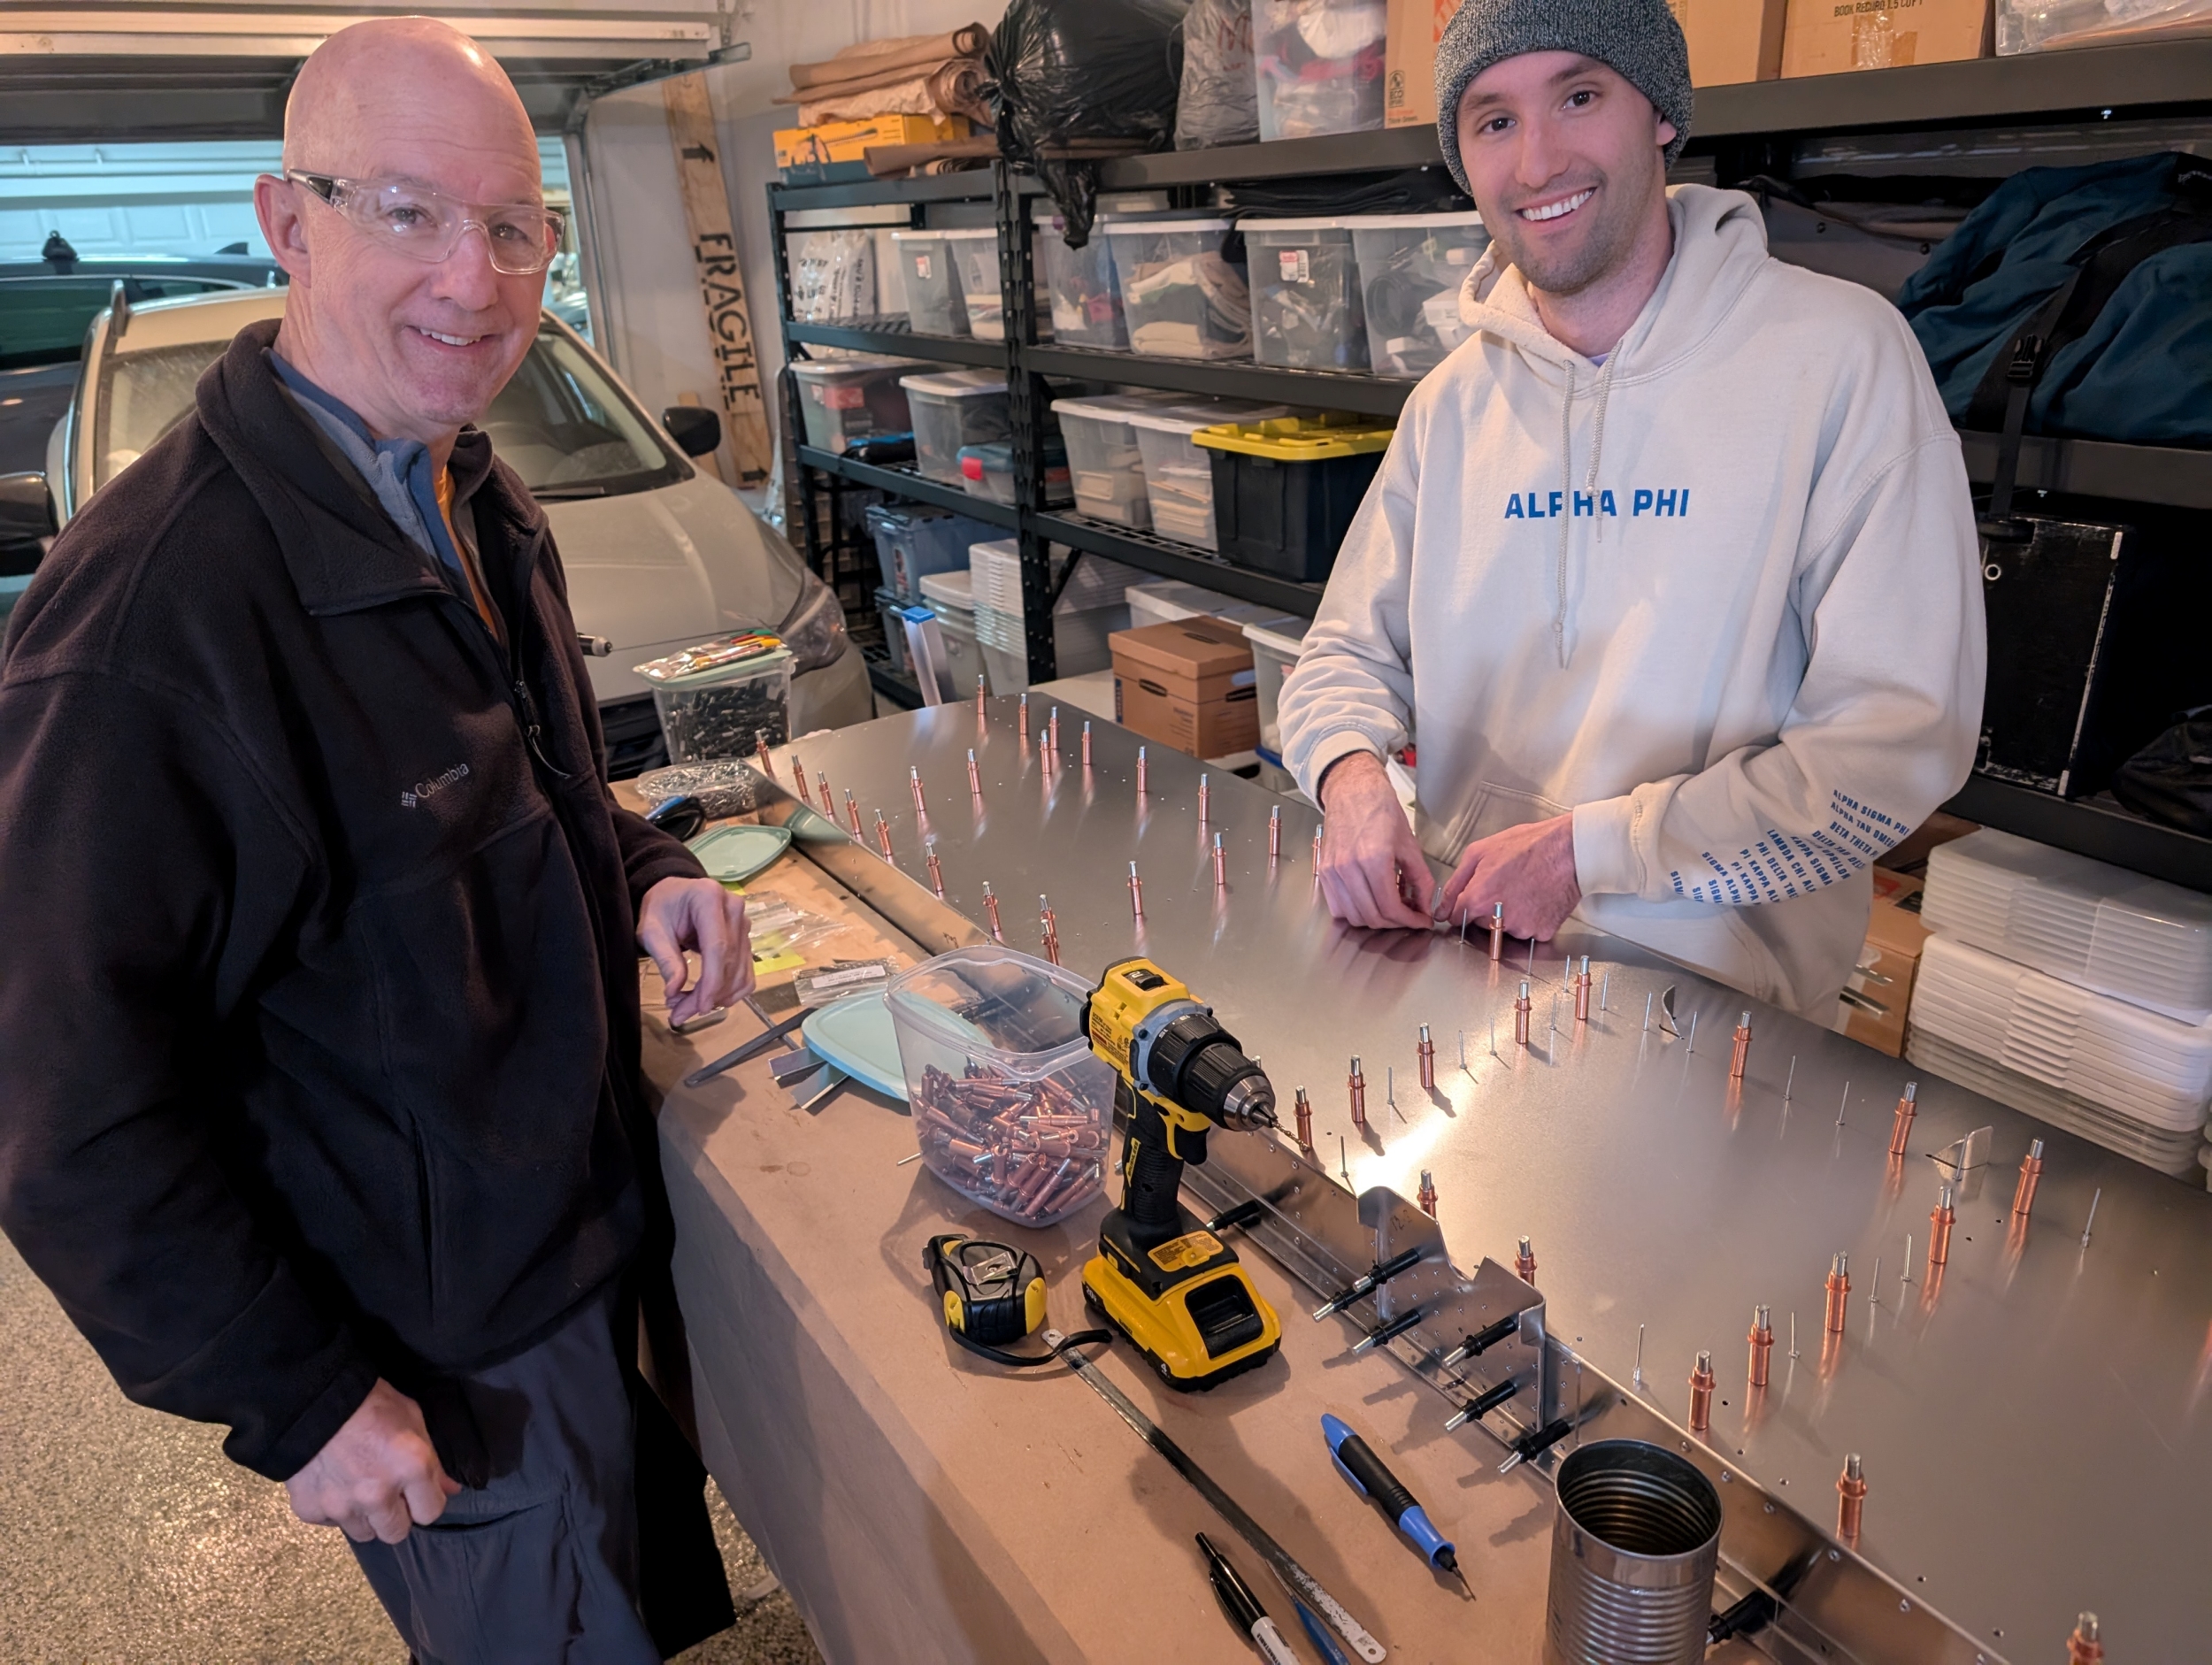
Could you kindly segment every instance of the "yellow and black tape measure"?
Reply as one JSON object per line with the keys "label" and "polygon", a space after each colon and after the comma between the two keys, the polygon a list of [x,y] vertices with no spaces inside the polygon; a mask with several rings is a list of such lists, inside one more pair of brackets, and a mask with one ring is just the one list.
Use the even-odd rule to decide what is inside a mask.
{"label": "yellow and black tape measure", "polygon": [[1041,1326],[1046,1312],[1046,1285],[1036,1257],[1010,1246],[949,1234],[931,1238],[923,1259],[937,1292],[946,1324],[956,1337],[988,1347],[1017,1341]]}

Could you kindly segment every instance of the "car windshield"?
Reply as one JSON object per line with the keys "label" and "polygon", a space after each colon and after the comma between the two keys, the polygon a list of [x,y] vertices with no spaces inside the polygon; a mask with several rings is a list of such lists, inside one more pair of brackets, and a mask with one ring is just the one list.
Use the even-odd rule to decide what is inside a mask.
{"label": "car windshield", "polygon": [[[533,491],[550,499],[619,495],[664,487],[685,477],[684,466],[586,353],[553,328],[543,328],[521,365],[480,425],[492,440],[496,455],[518,472]],[[104,361],[96,409],[94,473],[96,490],[150,447],[190,410],[197,379],[227,348],[224,341],[209,341],[110,355]]]}

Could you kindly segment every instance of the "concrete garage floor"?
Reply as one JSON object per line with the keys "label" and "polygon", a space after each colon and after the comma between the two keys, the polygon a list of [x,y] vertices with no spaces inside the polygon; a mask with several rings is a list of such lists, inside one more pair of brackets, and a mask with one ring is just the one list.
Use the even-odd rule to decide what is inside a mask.
{"label": "concrete garage floor", "polygon": [[[220,1454],[220,1431],[133,1406],[4,1238],[0,1238],[0,1657],[17,1665],[404,1665],[406,1655],[337,1531],[304,1526],[291,1515],[280,1487],[230,1464]],[[734,1629],[680,1656],[682,1665],[818,1665],[818,1656],[787,1595],[780,1591],[746,1607],[741,1593],[766,1577],[757,1552],[711,1485],[709,1495],[741,1616]]]}

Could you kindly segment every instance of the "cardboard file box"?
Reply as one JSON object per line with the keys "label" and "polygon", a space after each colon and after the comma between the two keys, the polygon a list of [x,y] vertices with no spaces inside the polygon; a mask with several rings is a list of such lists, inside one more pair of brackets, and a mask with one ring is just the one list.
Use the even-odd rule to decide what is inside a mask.
{"label": "cardboard file box", "polygon": [[1258,700],[1252,651],[1239,625],[1203,616],[1115,633],[1109,638],[1114,664],[1116,719],[1138,733],[1201,758],[1255,749],[1258,741]]}

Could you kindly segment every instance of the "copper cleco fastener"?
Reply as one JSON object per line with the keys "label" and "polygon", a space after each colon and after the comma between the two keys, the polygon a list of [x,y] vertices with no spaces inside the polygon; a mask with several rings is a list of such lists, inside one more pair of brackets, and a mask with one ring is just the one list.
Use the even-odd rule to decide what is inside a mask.
{"label": "copper cleco fastener", "polygon": [[1202,772],[1198,788],[1197,804],[1199,822],[1202,827],[1208,825],[1210,813],[1210,777]]}
{"label": "copper cleco fastener", "polygon": [[1836,1485],[1839,1499],[1837,1536],[1847,1545],[1855,1545],[1861,1531],[1864,1500],[1869,1490],[1863,1475],[1861,1456],[1857,1454],[1847,1454],[1843,1470]]}
{"label": "copper cleco fastener", "polygon": [[849,787],[843,794],[850,832],[853,838],[857,840],[864,838],[864,830],[854,795]]}
{"label": "copper cleco fastener", "polygon": [[1046,733],[1046,744],[1048,750],[1056,755],[1060,751],[1059,738],[1059,712],[1056,705],[1050,708]]}
{"label": "copper cleco fastener", "polygon": [[2030,1214],[2042,1169],[2043,1140],[2038,1139],[2032,1141],[2022,1165],[2010,1211],[2015,1218],[2024,1218]]}
{"label": "copper cleco fastener", "polygon": [[1025,690],[1020,694],[1018,701],[1018,731],[1020,739],[1026,741],[1030,737],[1029,697]]}
{"label": "copper cleco fastener", "polygon": [[1314,1155],[1312,1128],[1312,1111],[1306,1088],[1302,1085],[1294,1089],[1294,1116],[1297,1139],[1302,1150],[1310,1160]]}
{"label": "copper cleco fastener", "polygon": [[936,851],[936,839],[933,836],[925,840],[926,867],[935,895],[939,901],[946,900],[941,865]]}
{"label": "copper cleco fastener", "polygon": [[1930,1267],[1939,1267],[1947,1263],[1949,1244],[1955,1217],[1953,1188],[1946,1185],[1939,1189],[1938,1202],[1931,1216],[1932,1231],[1927,1259]]}
{"label": "copper cleco fastener", "polygon": [[1841,1334],[1845,1328],[1847,1307],[1847,1296],[1851,1286],[1847,1268],[1847,1254],[1839,1251],[1833,1257],[1831,1271],[1825,1281],[1825,1302],[1824,1327],[1828,1333]]}
{"label": "copper cleco fastener", "polygon": [[1534,1285],[1537,1262],[1529,1236],[1519,1238],[1515,1270],[1524,1282]]}
{"label": "copper cleco fastener", "polygon": [[1504,933],[1502,920],[1502,902],[1494,904],[1494,911],[1489,925],[1489,958],[1494,963],[1499,963],[1502,958]]}
{"label": "copper cleco fastener", "polygon": [[998,903],[989,881],[986,880],[982,885],[984,902],[990,930],[994,941],[1004,943]]}
{"label": "copper cleco fastener", "polygon": [[1141,745],[1137,751],[1135,786],[1137,794],[1141,799],[1148,794],[1148,761],[1146,747]]}
{"label": "copper cleco fastener", "polygon": [[1092,733],[1090,722],[1087,719],[1083,725],[1080,740],[1080,759],[1083,768],[1088,771],[1092,766]]}
{"label": "copper cleco fastener", "polygon": [[1356,1127],[1363,1132],[1367,1127],[1364,1094],[1365,1084],[1360,1058],[1356,1055],[1351,1059],[1348,1085],[1351,1118]]}
{"label": "copper cleco fastener", "polygon": [[1745,1009],[1734,1032],[1729,1075],[1731,1079],[1741,1080],[1744,1077],[1752,1033],[1749,1011]]}
{"label": "copper cleco fastener", "polygon": [[1432,1219],[1437,1216],[1437,1193],[1430,1170],[1423,1170],[1420,1176],[1420,1183],[1417,1197],[1417,1206]]}
{"label": "copper cleco fastener", "polygon": [[1271,865],[1279,860],[1281,839],[1281,824],[1279,805],[1271,808],[1268,844],[1268,853]]}
{"label": "copper cleco fastener", "polygon": [[1577,1024],[1588,1023],[1590,1012],[1590,1000],[1593,983],[1589,964],[1589,955],[1582,955],[1580,971],[1574,980],[1574,1014]]}
{"label": "copper cleco fastener", "polygon": [[797,789],[803,802],[810,808],[813,808],[813,801],[808,788],[806,774],[802,762],[795,755],[792,759]]}
{"label": "copper cleco fastener", "polygon": [[1893,1156],[1901,1156],[1906,1154],[1909,1129],[1916,1114],[1916,1082],[1908,1082],[1898,1102],[1888,1154]]}
{"label": "copper cleco fastener", "polygon": [[816,779],[819,802],[818,807],[821,813],[831,818],[833,823],[835,814],[834,804],[829,783],[826,775],[818,771]]}
{"label": "copper cleco fastener", "polygon": [[1141,920],[1144,916],[1141,882],[1136,862],[1133,861],[1129,864],[1128,887],[1131,893],[1133,919]]}
{"label": "copper cleco fastener", "polygon": [[756,729],[757,758],[763,771],[772,782],[778,780],[771,756],[764,729]]}
{"label": "copper cleco fastener", "polygon": [[1214,834],[1211,853],[1215,887],[1217,891],[1225,888],[1225,854],[1221,833],[1217,832]]}
{"label": "copper cleco fastener", "polygon": [[987,715],[987,678],[979,674],[977,680],[976,701],[976,713],[979,722],[985,721]]}
{"label": "copper cleco fastener", "polygon": [[1769,1360],[1775,1341],[1768,1305],[1761,1304],[1755,1307],[1754,1322],[1748,1335],[1749,1348],[1748,1385],[1753,1387],[1765,1387],[1769,1381]]}
{"label": "copper cleco fastener", "polygon": [[887,820],[882,811],[879,809],[874,814],[875,828],[878,844],[882,858],[887,862],[893,861],[890,833]]}
{"label": "copper cleco fastener", "polygon": [[982,794],[978,762],[973,748],[969,748],[967,755],[967,771],[972,796],[979,799]]}
{"label": "copper cleco fastener", "polygon": [[1694,1370],[1688,1379],[1691,1390],[1689,1406],[1689,1426],[1692,1432],[1701,1434],[1709,1431],[1710,1423],[1710,1407],[1715,1384],[1710,1352],[1701,1351],[1697,1354]]}
{"label": "copper cleco fastener", "polygon": [[1056,926],[1056,918],[1045,894],[1040,894],[1040,917],[1043,948],[1048,961],[1056,966],[1061,964],[1060,948]]}
{"label": "copper cleco fastener", "polygon": [[910,765],[910,787],[918,817],[926,819],[927,815],[925,791],[919,778],[918,766]]}
{"label": "copper cleco fastener", "polygon": [[1529,981],[1524,980],[1519,985],[1519,994],[1515,1005],[1515,1040],[1517,1044],[1525,1047],[1529,1044],[1532,1006]]}
{"label": "copper cleco fastener", "polygon": [[2078,1615],[2076,1627],[2069,1639],[2069,1665],[2100,1665],[2105,1657],[2101,1640],[2101,1625],[2097,1614],[2084,1610]]}
{"label": "copper cleco fastener", "polygon": [[1425,1024],[1419,1026],[1419,1036],[1417,1050],[1420,1084],[1425,1091],[1434,1091],[1434,1063],[1435,1050],[1431,1036],[1430,1026]]}

